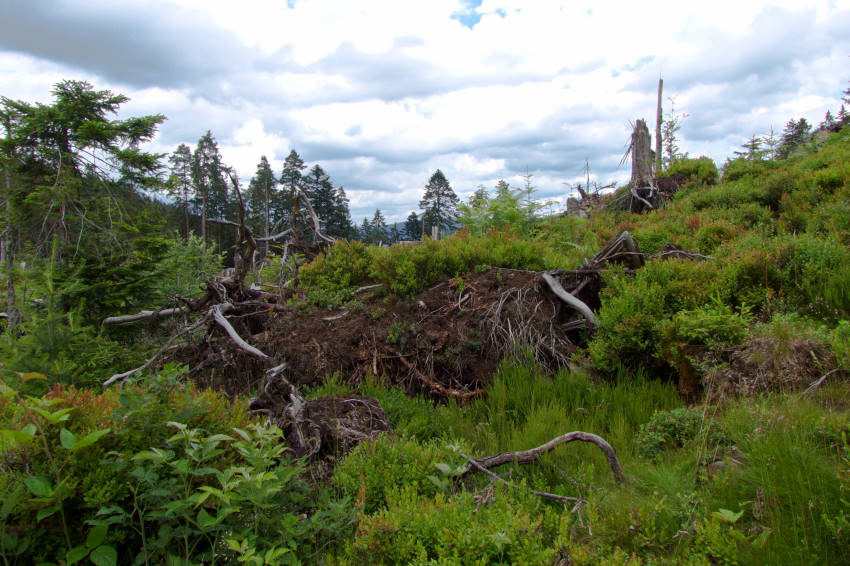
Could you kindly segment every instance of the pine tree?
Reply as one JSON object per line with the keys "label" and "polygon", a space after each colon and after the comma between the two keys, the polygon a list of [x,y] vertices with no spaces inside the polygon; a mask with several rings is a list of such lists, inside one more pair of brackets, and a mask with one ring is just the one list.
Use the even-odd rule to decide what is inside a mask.
{"label": "pine tree", "polygon": [[303,160],[293,148],[284,162],[280,180],[282,187],[277,204],[277,207],[284,219],[289,218],[295,203],[295,195],[296,189],[303,189],[303,177],[302,172],[306,167]]}
{"label": "pine tree", "polygon": [[468,206],[475,208],[480,208],[485,207],[488,203],[490,199],[489,194],[487,190],[483,185],[479,185],[479,186],[468,199]]}
{"label": "pine tree", "polygon": [[811,127],[805,118],[801,118],[796,122],[792,117],[786,125],[782,135],[778,151],[779,158],[787,158],[796,149],[804,144],[810,136],[811,132]]}
{"label": "pine tree", "polygon": [[819,127],[826,130],[832,130],[836,125],[836,121],[832,114],[830,110],[827,110],[824,120]]}
{"label": "pine tree", "polygon": [[190,215],[189,210],[190,194],[192,191],[192,154],[190,148],[185,144],[180,144],[169,158],[171,173],[169,185],[170,191],[173,196],[178,196],[182,200],[184,212],[185,230],[185,241],[188,242],[190,237]]}
{"label": "pine tree", "polygon": [[[263,155],[251,180],[246,195],[246,201],[247,211],[253,228],[256,233],[261,225],[264,238],[269,238],[272,221],[272,204],[276,198],[276,191],[277,180],[265,155]],[[267,256],[269,252],[269,239],[263,241],[264,255]]]}
{"label": "pine tree", "polygon": [[371,243],[377,244],[387,240],[388,238],[388,229],[384,215],[380,209],[376,209],[372,219],[368,224],[369,230],[367,240]]}
{"label": "pine tree", "polygon": [[459,200],[442,171],[438,169],[431,177],[425,188],[425,193],[418,206],[422,209],[427,227],[436,226],[447,230],[454,227],[457,216],[457,208]]}
{"label": "pine tree", "polygon": [[850,113],[847,112],[844,104],[842,104],[839,111],[837,115],[837,119],[839,123],[843,126],[849,124],[850,124]]}
{"label": "pine tree", "polygon": [[211,132],[207,131],[199,140],[193,156],[192,181],[200,197],[201,217],[201,239],[207,243],[207,217],[222,219],[226,213],[227,201],[227,185],[224,175],[226,169],[222,162],[217,143]]}
{"label": "pine tree", "polygon": [[676,114],[675,109],[675,97],[669,97],[670,107],[670,111],[667,116],[663,121],[662,130],[664,153],[662,160],[664,171],[668,170],[672,165],[678,161],[687,157],[687,153],[682,153],[679,145],[680,139],[677,132],[681,129],[682,122],[688,117],[687,113]]}
{"label": "pine tree", "polygon": [[753,135],[748,141],[741,145],[747,151],[733,151],[734,155],[738,158],[744,158],[750,161],[760,161],[764,158],[766,151],[763,147],[764,143],[764,139],[758,136]]}
{"label": "pine tree", "polygon": [[303,189],[310,201],[314,211],[320,220],[323,226],[323,230],[326,230],[328,219],[333,215],[336,204],[336,192],[328,176],[320,165],[316,164],[302,180]]}
{"label": "pine tree", "polygon": [[422,226],[419,218],[415,212],[411,211],[405,223],[405,236],[407,240],[415,241],[421,239],[422,233]]}
{"label": "pine tree", "polygon": [[522,209],[526,215],[527,219],[531,219],[535,213],[540,207],[532,198],[533,193],[536,192],[536,188],[532,182],[533,175],[527,170],[526,174],[522,176],[524,180],[523,194],[524,198],[521,202]]}
{"label": "pine tree", "polygon": [[[157,236],[143,223],[136,223],[132,232],[128,230],[127,206],[141,201],[138,189],[157,186],[162,156],[144,151],[139,147],[153,138],[164,116],[153,115],[120,119],[116,116],[121,105],[130,99],[107,90],[95,90],[88,82],[64,81],[54,85],[52,104],[32,104],[0,97],[0,127],[5,135],[0,140],[0,166],[4,171],[0,198],[3,208],[0,218],[0,266],[8,270],[3,277],[7,303],[7,330],[20,320],[15,295],[15,275],[11,269],[21,249],[35,256],[52,257],[62,270],[77,262],[73,285],[77,299],[87,301],[83,317],[96,317],[101,311],[97,308],[110,298],[107,289],[119,290],[127,299],[134,291],[138,297],[144,294],[138,271],[129,271],[127,258],[138,241],[132,234],[153,238]],[[94,279],[102,273],[109,273],[109,285]],[[73,250],[67,258],[64,249]],[[95,283],[99,284],[97,292],[92,291]]]}
{"label": "pine tree", "polygon": [[370,220],[365,216],[361,225],[359,229],[359,235],[362,242],[368,242],[372,230]]}
{"label": "pine tree", "polygon": [[334,198],[335,202],[333,210],[327,221],[326,228],[328,235],[336,237],[347,238],[352,237],[353,230],[349,207],[349,201],[342,186],[335,190]]}

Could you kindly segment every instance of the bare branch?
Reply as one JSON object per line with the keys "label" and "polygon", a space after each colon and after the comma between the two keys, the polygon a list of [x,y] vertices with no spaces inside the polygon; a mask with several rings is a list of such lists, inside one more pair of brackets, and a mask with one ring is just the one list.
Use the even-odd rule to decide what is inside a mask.
{"label": "bare branch", "polygon": [[[522,489],[520,486],[510,483],[481,465],[475,460],[461,453],[460,455],[466,459],[467,463],[478,471],[487,475],[493,479],[503,484],[518,490]],[[531,494],[541,497],[555,500],[567,503],[573,503],[578,505],[574,510],[579,506],[584,503],[584,500],[577,498],[563,496],[546,492],[541,492],[530,490]]]}
{"label": "bare branch", "polygon": [[589,327],[594,328],[597,326],[596,318],[592,310],[581,300],[566,292],[562,285],[551,274],[544,272],[542,277],[552,291],[557,297],[584,316],[588,323]]}
{"label": "bare branch", "polygon": [[103,320],[101,324],[103,325],[120,324],[125,324],[152,318],[171,316],[187,312],[189,309],[186,307],[179,307],[160,310],[159,311],[143,310],[134,314],[108,317]]}
{"label": "bare branch", "polygon": [[232,308],[232,305],[228,304],[220,304],[214,305],[209,309],[216,322],[223,328],[234,343],[242,349],[255,356],[265,359],[269,359],[269,356],[243,340],[225,317],[223,313]]}
{"label": "bare branch", "polygon": [[621,483],[625,481],[625,476],[621,465],[612,446],[602,438],[594,434],[580,431],[574,431],[558,437],[536,448],[525,451],[511,452],[475,459],[476,463],[482,467],[487,469],[508,463],[524,464],[537,462],[540,456],[551,451],[558,445],[576,441],[589,442],[594,444],[602,450],[606,457],[617,482]]}
{"label": "bare branch", "polygon": [[141,366],[129,371],[114,375],[103,382],[102,387],[105,388],[120,380],[122,384],[131,377],[149,368],[164,352],[168,350],[177,338],[197,328],[208,320],[206,316],[193,325],[175,334],[150,358]]}

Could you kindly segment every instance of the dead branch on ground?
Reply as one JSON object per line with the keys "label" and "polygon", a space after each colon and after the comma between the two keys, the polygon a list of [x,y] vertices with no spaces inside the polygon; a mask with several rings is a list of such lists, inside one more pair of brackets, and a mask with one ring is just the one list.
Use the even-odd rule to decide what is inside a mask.
{"label": "dead branch on ground", "polygon": [[474,459],[476,469],[480,468],[489,469],[508,463],[523,464],[536,463],[541,455],[549,452],[559,445],[575,441],[589,442],[596,445],[605,455],[616,481],[622,484],[626,479],[621,465],[614,449],[608,442],[598,435],[580,431],[575,431],[560,436],[538,447],[526,451],[508,452],[492,456]]}

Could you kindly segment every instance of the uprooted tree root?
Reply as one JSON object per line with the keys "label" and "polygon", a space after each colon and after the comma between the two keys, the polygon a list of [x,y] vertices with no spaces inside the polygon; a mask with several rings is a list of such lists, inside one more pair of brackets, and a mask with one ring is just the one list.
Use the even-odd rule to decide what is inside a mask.
{"label": "uprooted tree root", "polygon": [[251,400],[249,407],[252,413],[265,415],[267,423],[279,426],[296,457],[317,460],[332,461],[342,456],[363,440],[375,437],[382,433],[391,432],[390,424],[382,407],[375,399],[354,394],[329,396],[313,399],[304,399],[290,382],[282,376],[285,366],[281,365],[266,371],[266,382],[261,395]]}
{"label": "uprooted tree root", "polygon": [[[377,294],[379,285],[366,285],[357,290],[363,307],[342,311],[294,311],[281,304],[278,296],[244,286],[244,277],[256,245],[247,227],[232,223],[241,232],[235,267],[222,277],[206,285],[206,293],[198,300],[183,299],[184,307],[108,318],[103,324],[127,323],[160,316],[200,313],[200,320],[187,325],[141,367],[110,377],[104,385],[124,380],[167,359],[186,365],[192,381],[233,394],[248,393],[262,387],[266,369],[286,363],[296,386],[311,384],[337,372],[353,385],[370,375],[381,376],[412,393],[422,393],[433,397],[466,400],[480,395],[501,359],[517,352],[528,355],[552,372],[566,366],[575,350],[595,331],[599,294],[603,284],[601,276],[610,263],[620,263],[631,273],[652,258],[700,259],[704,258],[667,243],[653,257],[641,252],[635,239],[626,231],[614,237],[599,253],[575,270],[540,272],[498,268],[485,272],[466,274],[461,285],[456,278],[442,280],[410,300],[389,301]],[[185,336],[190,338],[175,346],[171,345]]]}

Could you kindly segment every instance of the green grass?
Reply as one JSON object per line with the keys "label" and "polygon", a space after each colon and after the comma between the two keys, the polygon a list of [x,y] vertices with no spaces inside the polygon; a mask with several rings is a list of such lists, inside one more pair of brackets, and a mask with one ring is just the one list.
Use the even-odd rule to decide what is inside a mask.
{"label": "green grass", "polygon": [[[680,447],[672,445],[658,458],[643,457],[635,444],[642,427],[657,413],[683,406],[673,386],[642,376],[622,376],[614,382],[596,382],[580,371],[562,371],[550,376],[524,361],[503,362],[484,398],[465,406],[433,404],[425,399],[406,399],[401,391],[371,383],[364,388],[387,404],[391,420],[402,432],[402,438],[369,449],[399,453],[395,456],[378,454],[382,474],[361,457],[352,459],[349,476],[352,490],[361,482],[356,477],[406,477],[420,470],[396,488],[408,490],[403,497],[385,495],[391,507],[380,506],[361,516],[370,527],[351,542],[349,557],[358,556],[373,543],[390,553],[393,546],[378,542],[376,530],[409,516],[432,529],[434,521],[449,531],[462,526],[470,537],[492,537],[494,533],[455,508],[475,505],[470,495],[487,486],[490,480],[479,474],[449,488],[434,490],[425,479],[435,461],[458,464],[449,445],[458,443],[476,457],[532,448],[568,431],[581,430],[601,435],[615,447],[628,477],[627,484],[616,484],[602,454],[595,446],[576,443],[560,446],[533,465],[503,467],[494,471],[530,488],[588,499],[581,521],[561,506],[510,491],[496,495],[501,512],[525,515],[540,524],[540,539],[518,538],[505,548],[505,557],[516,553],[517,544],[532,545],[534,552],[560,541],[577,565],[633,560],[635,564],[673,563],[678,564],[801,564],[841,562],[850,533],[829,524],[845,516],[850,485],[850,456],[843,457],[842,433],[849,426],[846,408],[837,403],[849,393],[844,383],[826,388],[811,401],[780,395],[732,403],[724,408],[698,408],[721,428],[726,439],[719,449],[707,441],[709,429],[704,423],[693,438]],[[436,543],[419,550],[440,563],[469,564],[474,562],[449,560],[450,552]],[[392,494],[392,480],[380,487]],[[724,469],[712,462],[726,461]],[[492,559],[488,564],[510,563]]]}

